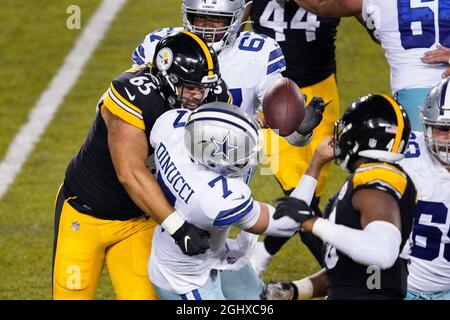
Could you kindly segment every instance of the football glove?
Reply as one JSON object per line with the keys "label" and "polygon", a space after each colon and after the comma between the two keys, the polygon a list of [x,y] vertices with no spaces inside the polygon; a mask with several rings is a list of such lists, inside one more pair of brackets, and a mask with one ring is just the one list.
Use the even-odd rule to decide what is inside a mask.
{"label": "football glove", "polygon": [[320,123],[323,117],[323,113],[326,105],[321,97],[314,96],[306,108],[304,119],[296,131],[300,134],[304,136],[310,135],[313,131]]}
{"label": "football glove", "polygon": [[286,196],[276,200],[278,204],[275,211],[274,216],[273,214],[274,219],[279,219],[286,216],[290,217],[301,225],[306,221],[314,217],[314,213],[312,209],[308,205],[305,201],[292,197]]}
{"label": "football glove", "polygon": [[209,239],[211,235],[207,231],[197,227],[194,225],[186,221],[185,220],[181,227],[175,231],[172,235],[176,243],[180,248],[183,253],[187,255],[192,256],[205,253],[210,247]]}
{"label": "football glove", "polygon": [[260,296],[261,300],[297,300],[298,296],[298,291],[295,285],[292,284],[292,282],[271,282],[263,286],[263,290]]}

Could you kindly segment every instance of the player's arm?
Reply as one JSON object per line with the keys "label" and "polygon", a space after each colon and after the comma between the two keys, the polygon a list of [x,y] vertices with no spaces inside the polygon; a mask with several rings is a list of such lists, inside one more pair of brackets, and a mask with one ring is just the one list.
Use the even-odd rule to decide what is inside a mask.
{"label": "player's arm", "polygon": [[356,15],[361,12],[362,4],[362,0],[294,0],[298,5],[306,10],[315,14],[322,17],[332,17],[336,18]]}
{"label": "player's arm", "polygon": [[161,223],[175,210],[167,201],[156,180],[147,169],[145,165],[148,152],[148,146],[145,132],[141,129],[131,125],[118,117],[114,116],[106,107],[102,112],[102,116],[104,119],[108,129],[108,142],[109,148],[117,176],[129,195],[139,208],[146,214],[150,216],[159,223]]}
{"label": "player's arm", "polygon": [[291,214],[287,214],[296,219],[302,225],[302,229],[307,232],[311,232],[319,238],[335,247],[358,263],[365,265],[373,265],[377,266],[381,269],[388,269],[394,264],[399,255],[401,240],[401,236],[400,211],[397,202],[392,195],[384,191],[373,189],[361,189],[356,191],[352,199],[352,205],[361,215],[361,220],[362,230],[350,228],[342,225],[336,224],[322,218],[314,217],[311,209],[304,203],[298,203],[296,209],[296,214],[291,209]]}
{"label": "player's arm", "polygon": [[[291,237],[299,228],[298,222],[288,216],[284,216],[278,212],[277,214],[275,208],[268,204],[260,202],[256,202],[255,207],[257,211],[253,220],[247,219],[243,219],[239,222],[238,227],[249,232],[256,234],[260,234],[283,237]],[[319,175],[321,170],[324,165],[333,159],[333,146],[331,137],[327,137],[316,149],[315,153],[311,162],[302,178],[296,188],[292,193],[292,197],[284,197],[290,199],[302,199],[309,205],[313,197]]]}
{"label": "player's arm", "polygon": [[[108,130],[108,145],[115,170],[118,178],[130,197],[141,210],[160,224],[175,240],[185,254],[192,255],[204,253],[209,247],[209,234],[205,231],[196,227],[189,223],[170,205],[156,180],[146,168],[146,160],[148,156],[148,146],[143,113],[139,105],[152,102],[147,99],[145,94],[130,87],[125,87],[122,80],[118,78],[113,81],[103,101],[102,115]],[[124,97],[131,95],[123,93],[131,90],[135,96],[132,101]],[[186,236],[191,239],[187,248],[183,240]]]}
{"label": "player's arm", "polygon": [[278,199],[278,202],[284,204],[281,206],[287,206],[288,211],[291,207],[295,207],[297,204],[297,200],[302,200],[308,205],[310,205],[314,195],[320,173],[324,165],[332,161],[334,154],[334,150],[333,139],[328,136],[318,145],[310,162],[307,169],[296,187],[289,196]]}

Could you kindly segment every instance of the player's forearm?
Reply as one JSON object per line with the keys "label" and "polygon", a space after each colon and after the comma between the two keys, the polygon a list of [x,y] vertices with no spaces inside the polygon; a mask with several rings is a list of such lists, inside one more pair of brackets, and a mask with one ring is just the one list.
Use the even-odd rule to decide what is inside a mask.
{"label": "player's forearm", "polygon": [[309,220],[314,220],[311,230],[309,225],[302,223],[302,228],[306,231],[312,231],[313,234],[334,247],[348,256],[357,263],[368,266],[373,265],[378,267],[383,270],[389,268],[394,264],[398,257],[401,241],[401,234],[398,228],[391,223],[379,220],[369,223],[363,230],[355,229],[342,225],[333,223],[322,218],[314,218]]}
{"label": "player's forearm", "polygon": [[246,231],[255,234],[261,234],[273,236],[284,237],[289,237],[293,235],[299,228],[299,224],[292,219],[288,217],[283,217],[279,219],[274,219],[273,216],[275,212],[275,208],[270,205],[265,203],[259,202],[258,204],[260,207],[260,212],[257,220],[251,227],[243,228]]}

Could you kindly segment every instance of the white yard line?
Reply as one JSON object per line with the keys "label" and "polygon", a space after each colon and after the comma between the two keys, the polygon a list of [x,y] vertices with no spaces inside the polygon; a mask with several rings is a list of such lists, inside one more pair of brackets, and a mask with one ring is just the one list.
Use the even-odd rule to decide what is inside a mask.
{"label": "white yard line", "polygon": [[23,164],[33,150],[34,146],[38,141],[66,96],[78,79],[86,63],[100,42],[104,37],[108,29],[116,15],[128,0],[103,0],[93,16],[83,30],[69,54],[67,55],[63,64],[51,81],[47,89],[43,93],[33,108],[29,116],[28,122],[22,127],[9,146],[4,158],[0,163],[0,199],[2,198],[17,175],[20,171]]}

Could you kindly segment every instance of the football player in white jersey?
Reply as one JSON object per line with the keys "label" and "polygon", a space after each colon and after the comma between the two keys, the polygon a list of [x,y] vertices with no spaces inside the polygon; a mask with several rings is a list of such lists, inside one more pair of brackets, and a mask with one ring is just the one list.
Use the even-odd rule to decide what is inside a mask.
{"label": "football player in white jersey", "polygon": [[[244,17],[245,5],[245,0],[182,0],[183,29],[190,31],[203,37],[214,49],[218,55],[222,78],[226,83],[231,93],[234,105],[244,112],[250,115],[257,114],[261,115],[263,98],[266,91],[282,76],[281,72],[286,69],[286,63],[282,50],[277,42],[269,37],[251,32],[240,32]],[[143,41],[132,53],[132,60],[139,65],[153,60],[156,46],[159,40],[169,34],[179,31],[182,27],[176,28],[162,28],[148,34]],[[313,99],[307,109],[306,119],[312,119],[311,124],[305,129],[307,121],[303,121],[303,127],[298,128],[296,132],[285,138],[292,145],[301,146],[309,143],[313,128],[317,126],[322,119],[323,103],[317,105],[317,100]],[[265,123],[263,117],[258,116],[258,120],[264,127]]]}
{"label": "football player in white jersey", "polygon": [[[255,234],[262,234],[280,236],[292,236],[298,229],[298,223],[288,217],[278,218],[274,216],[275,209],[269,205],[254,200],[250,190],[243,178],[258,164],[262,143],[258,124],[249,116],[229,104],[218,102],[213,102],[200,107],[194,111],[179,109],[168,111],[156,121],[150,140],[155,152],[156,177],[161,187],[170,203],[175,207],[182,218],[210,233],[211,248],[204,254],[195,256],[184,255],[180,248],[170,236],[171,230],[164,230],[164,225],[157,227],[154,234],[151,258],[149,264],[149,275],[161,299],[258,299],[263,285],[250,266],[248,253],[254,241],[244,234],[243,239],[235,240],[231,249],[227,242],[228,233],[232,225]],[[311,202],[316,181],[312,179],[306,179],[295,192],[302,195],[306,202]]]}
{"label": "football player in white jersey", "polygon": [[404,159],[399,163],[411,177],[418,191],[418,203],[413,230],[411,237],[411,245],[408,284],[408,294],[406,299],[441,299],[450,300],[450,163],[450,79],[447,78],[431,90],[425,101],[422,112],[422,120],[425,132],[416,132],[412,134],[410,142],[410,150]]}
{"label": "football player in white jersey", "polygon": [[431,0],[425,1],[403,0],[294,0],[300,5],[309,11],[321,16],[339,17],[356,15],[361,14],[369,28],[375,28],[375,35],[380,41],[391,69],[390,76],[391,90],[397,101],[407,110],[413,131],[422,131],[422,125],[420,119],[420,111],[426,96],[430,90],[441,78],[442,73],[446,70],[448,64],[425,64],[422,59],[427,51],[440,45],[450,47],[450,16],[446,13],[450,8],[450,2],[446,0]]}

